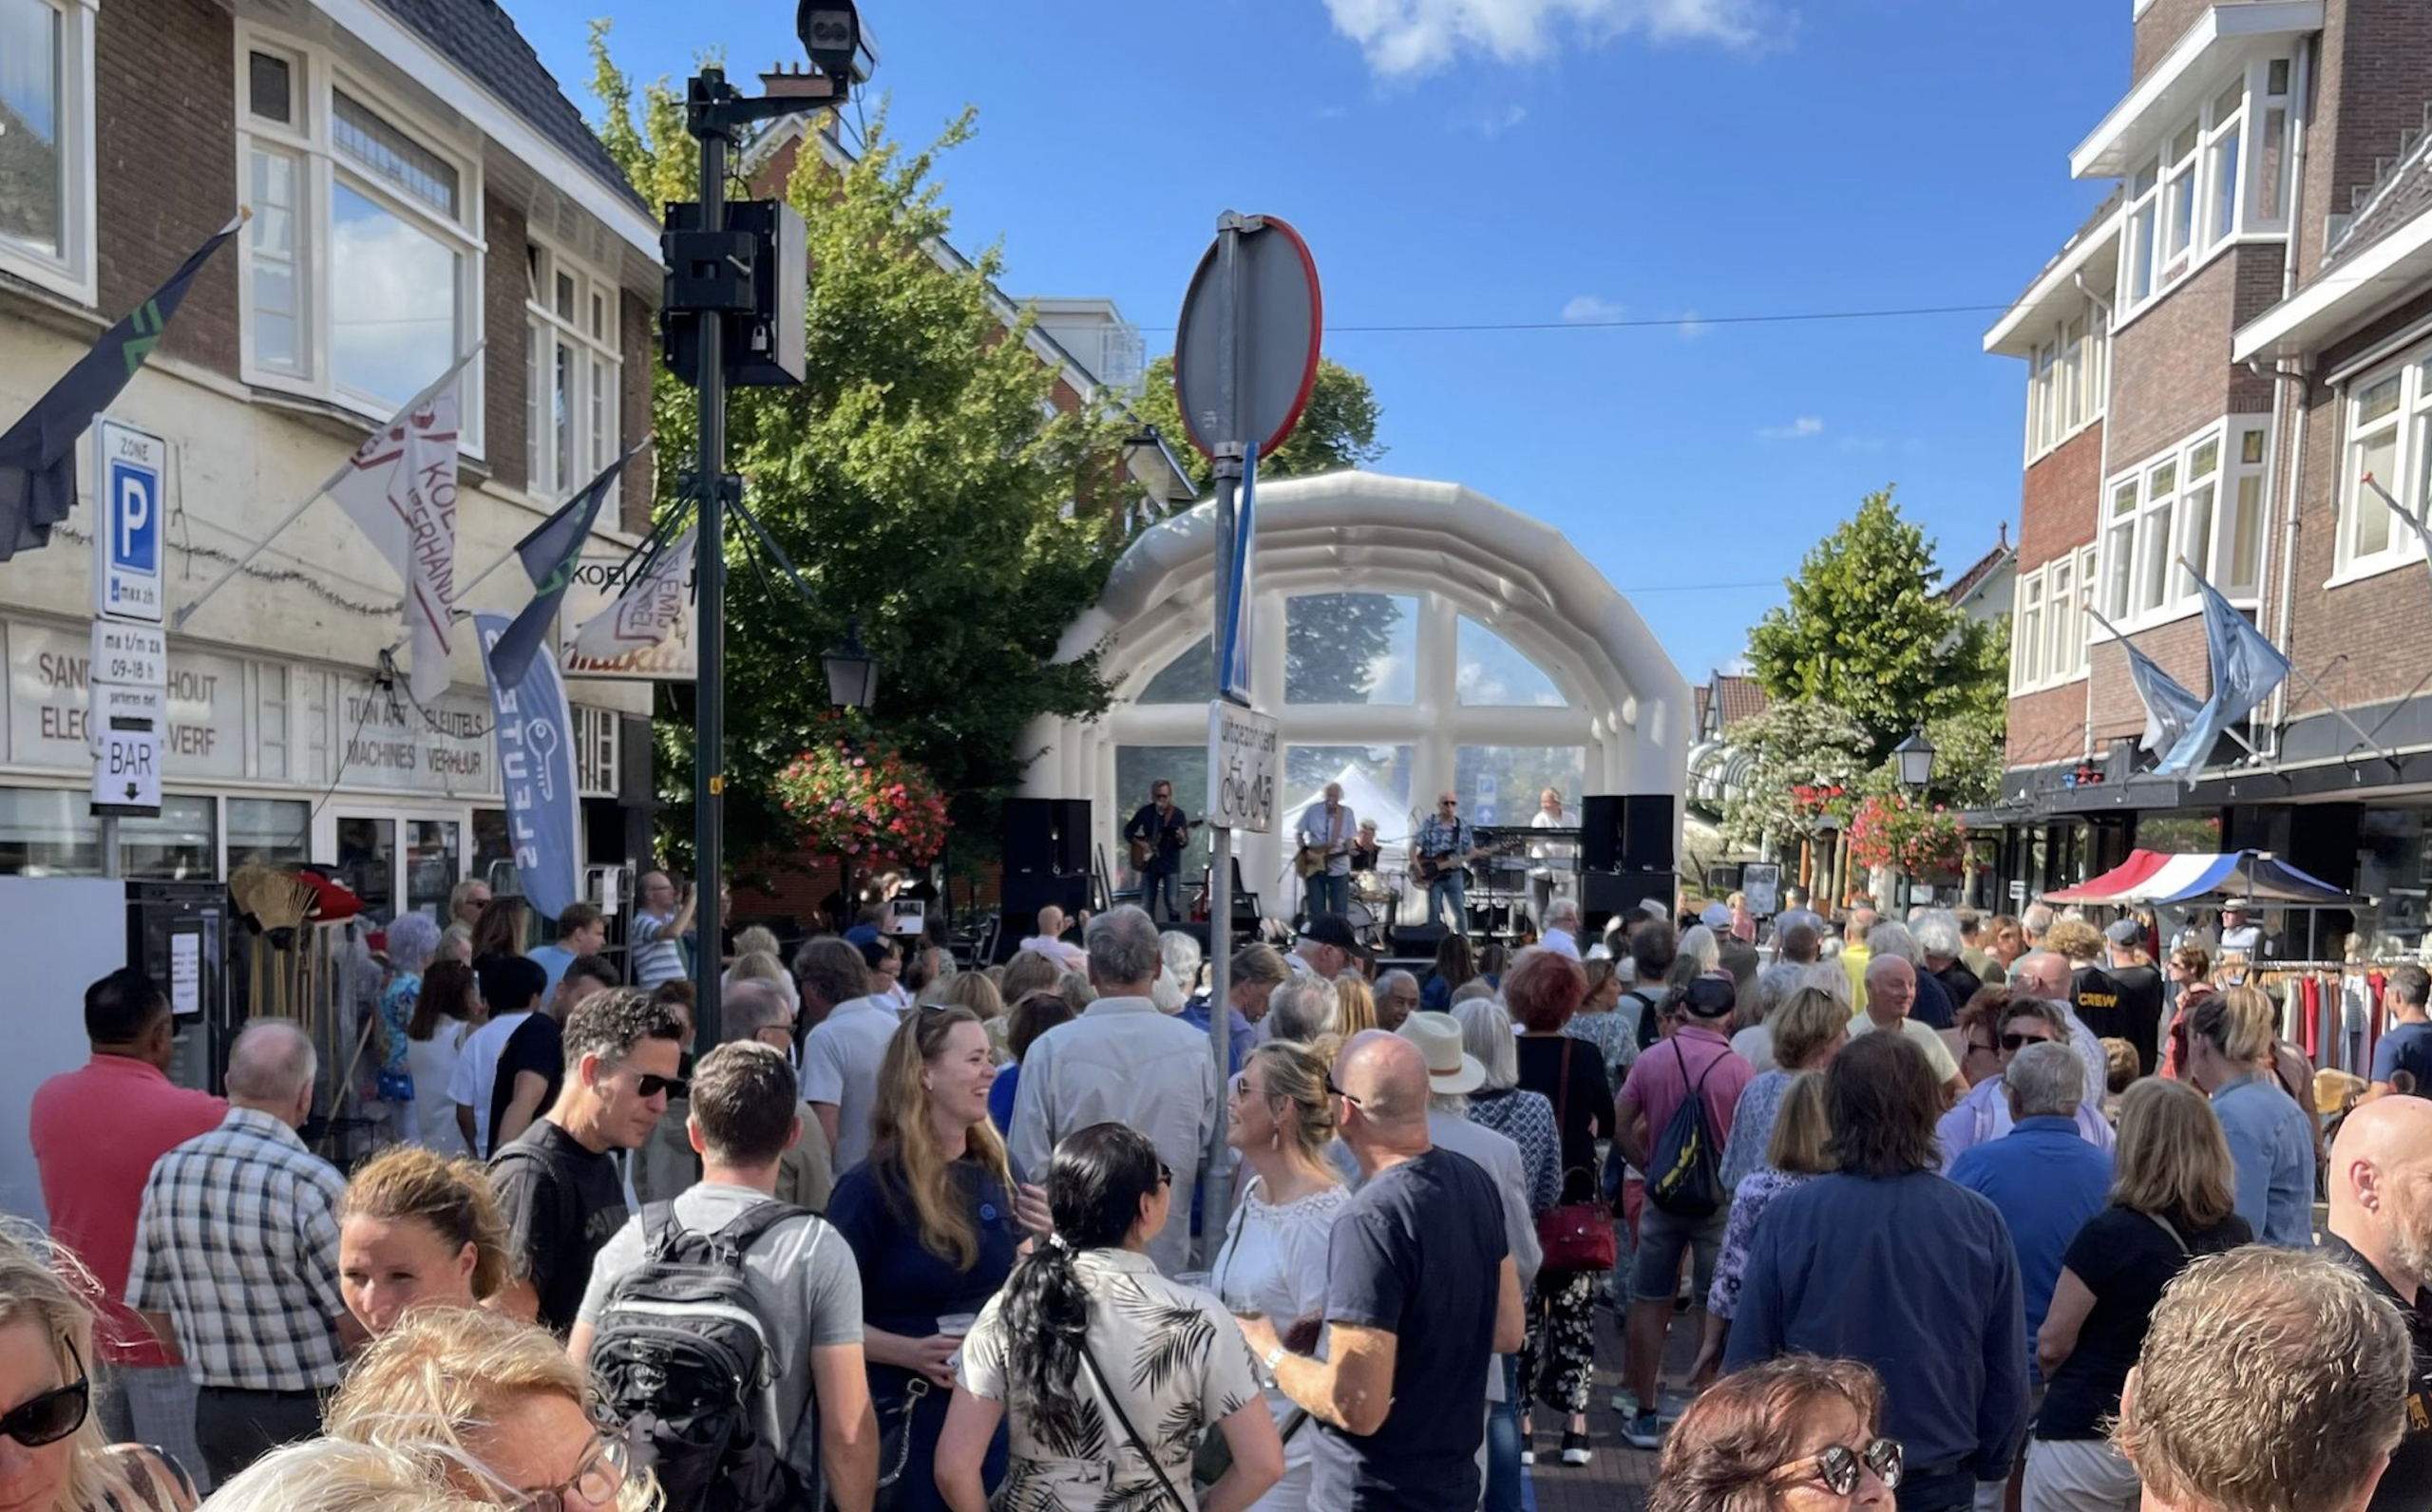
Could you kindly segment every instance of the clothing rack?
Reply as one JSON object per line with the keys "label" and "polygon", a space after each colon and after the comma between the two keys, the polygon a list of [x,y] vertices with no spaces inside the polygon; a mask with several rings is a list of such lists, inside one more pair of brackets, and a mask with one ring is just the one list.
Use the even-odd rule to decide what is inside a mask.
{"label": "clothing rack", "polygon": [[2230,962],[2224,970],[2245,969],[2247,983],[2260,988],[2279,1002],[2281,1037],[2296,1046],[2317,1069],[2338,1069],[2369,1078],[2374,1049],[2389,1023],[2384,996],[2389,973],[2404,962],[2266,961]]}

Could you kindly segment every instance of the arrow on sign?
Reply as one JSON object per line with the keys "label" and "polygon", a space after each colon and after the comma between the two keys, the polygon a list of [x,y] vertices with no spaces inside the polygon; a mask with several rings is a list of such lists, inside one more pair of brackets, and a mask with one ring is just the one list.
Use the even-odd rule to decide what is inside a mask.
{"label": "arrow on sign", "polygon": [[136,802],[140,795],[141,791],[139,784],[130,780],[126,784],[125,791],[128,802],[132,803]]}

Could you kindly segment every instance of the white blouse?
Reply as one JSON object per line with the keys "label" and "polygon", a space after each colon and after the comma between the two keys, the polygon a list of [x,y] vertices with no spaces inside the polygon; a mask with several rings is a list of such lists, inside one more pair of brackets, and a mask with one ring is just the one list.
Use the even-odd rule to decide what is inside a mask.
{"label": "white blouse", "polygon": [[[1239,1314],[1253,1310],[1263,1314],[1282,1336],[1299,1321],[1322,1318],[1325,1311],[1331,1231],[1354,1198],[1348,1186],[1333,1185],[1281,1206],[1265,1201],[1259,1180],[1253,1176],[1239,1195],[1226,1238],[1211,1271],[1210,1285],[1229,1312]],[[1287,1470],[1309,1461],[1317,1434],[1306,1424],[1285,1445]],[[1296,1407],[1279,1389],[1267,1385],[1263,1392],[1280,1429]]]}

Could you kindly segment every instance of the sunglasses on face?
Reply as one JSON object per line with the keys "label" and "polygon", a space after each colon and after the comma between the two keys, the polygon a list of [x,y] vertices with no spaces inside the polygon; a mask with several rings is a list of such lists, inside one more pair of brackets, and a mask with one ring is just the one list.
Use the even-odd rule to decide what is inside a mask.
{"label": "sunglasses on face", "polygon": [[1159,1178],[1159,1184],[1164,1187],[1170,1187],[1174,1181],[1173,1173],[1169,1166],[1161,1162],[1158,1168]]}
{"label": "sunglasses on face", "polygon": [[621,1437],[602,1433],[594,1453],[573,1479],[551,1487],[519,1491],[510,1504],[522,1512],[567,1512],[569,1494],[590,1507],[611,1507],[623,1488],[631,1470],[629,1452]]}
{"label": "sunglasses on face", "polygon": [[[663,1095],[672,1096],[687,1096],[687,1085],[682,1079],[649,1073],[636,1073],[636,1091],[644,1101]],[[618,1070],[629,1069],[621,1064],[613,1068]]]}
{"label": "sunglasses on face", "polygon": [[0,1437],[10,1438],[26,1448],[39,1447],[60,1441],[83,1427],[90,1405],[90,1386],[80,1360],[76,1363],[80,1374],[74,1382],[30,1398],[0,1417]]}
{"label": "sunglasses on face", "polygon": [[1838,1445],[1830,1446],[1814,1455],[1784,1467],[1785,1479],[1812,1478],[1836,1496],[1851,1496],[1858,1487],[1862,1470],[1872,1470],[1888,1489],[1896,1490],[1904,1478],[1904,1449],[1898,1442],[1886,1438],[1875,1438],[1860,1450]]}
{"label": "sunglasses on face", "polygon": [[2028,1044],[2052,1043],[2048,1035],[2038,1033],[2016,1033],[2004,1032],[2001,1038],[2002,1049],[2014,1052]]}

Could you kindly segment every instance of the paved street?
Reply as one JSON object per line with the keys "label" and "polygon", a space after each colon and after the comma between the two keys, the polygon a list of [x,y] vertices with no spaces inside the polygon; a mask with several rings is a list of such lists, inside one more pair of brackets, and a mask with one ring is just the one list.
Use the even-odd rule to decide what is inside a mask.
{"label": "paved street", "polygon": [[[1540,1463],[1527,1476],[1527,1494],[1536,1512],[1632,1512],[1643,1506],[1655,1479],[1659,1454],[1632,1448],[1620,1437],[1624,1420],[1608,1404],[1622,1385],[1623,1338],[1618,1314],[1602,1308],[1597,1310],[1598,1367],[1587,1424],[1595,1446],[1592,1464],[1585,1468],[1566,1468],[1558,1463],[1559,1423],[1540,1415]],[[1684,1379],[1695,1353],[1695,1336],[1686,1314],[1677,1320],[1668,1339],[1665,1382],[1673,1387]],[[1556,1429],[1550,1435],[1543,1429],[1548,1423]]]}

